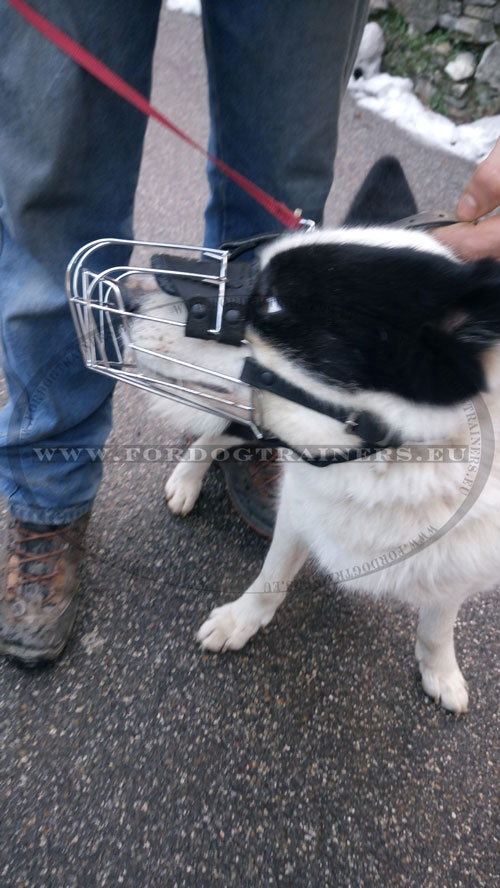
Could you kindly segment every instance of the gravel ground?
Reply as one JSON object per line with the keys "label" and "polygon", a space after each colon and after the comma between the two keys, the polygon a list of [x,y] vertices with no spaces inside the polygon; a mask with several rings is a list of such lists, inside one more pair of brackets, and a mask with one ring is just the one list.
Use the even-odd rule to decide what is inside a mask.
{"label": "gravel ground", "polygon": [[[212,605],[241,591],[259,569],[267,547],[231,512],[218,471],[212,470],[195,511],[183,521],[169,516],[162,494],[166,465],[109,463],[94,511],[84,566],[82,606],[73,637],[62,659],[52,667],[27,672],[5,662],[0,668],[1,782],[0,885],[4,888],[88,888],[123,885],[132,888],[303,886],[446,888],[492,888],[499,883],[499,810],[498,607],[493,595],[468,603],[462,610],[456,632],[458,656],[471,688],[470,712],[459,719],[437,708],[421,691],[413,655],[415,615],[396,604],[380,604],[340,592],[311,568],[305,568],[273,624],[238,654],[201,655],[193,634]],[[469,171],[467,164],[419,144],[347,101],[343,114],[336,182],[328,207],[329,222],[340,219],[364,173],[376,157],[390,150],[401,158],[423,209],[452,208]],[[148,136],[137,206],[137,236],[199,240],[206,189],[202,161],[154,126]],[[172,12],[163,18],[157,56],[156,103],[203,140],[207,129],[199,22]],[[121,386],[117,392],[112,443],[168,443],[172,437],[156,418],[145,420],[143,400],[139,392]]]}

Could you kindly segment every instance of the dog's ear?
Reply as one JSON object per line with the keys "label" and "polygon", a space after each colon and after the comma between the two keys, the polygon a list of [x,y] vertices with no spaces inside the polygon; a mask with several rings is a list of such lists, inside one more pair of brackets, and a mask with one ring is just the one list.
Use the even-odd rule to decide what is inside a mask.
{"label": "dog's ear", "polygon": [[492,259],[486,259],[460,265],[461,273],[460,284],[456,286],[452,304],[448,306],[439,322],[439,327],[442,331],[451,335],[460,342],[475,345],[480,351],[500,341],[500,263]]}
{"label": "dog's ear", "polygon": [[398,160],[390,155],[378,160],[371,169],[352,203],[344,222],[345,226],[383,225],[404,218],[417,212],[417,207],[412,193],[402,168]]}
{"label": "dog's ear", "polygon": [[420,331],[415,349],[411,356],[414,393],[415,400],[427,400],[432,403],[452,403],[489,389],[483,357],[486,351],[500,342],[500,265],[497,261],[488,259],[472,263],[457,264],[455,272],[448,280],[449,294],[437,316],[431,321],[425,322]]}

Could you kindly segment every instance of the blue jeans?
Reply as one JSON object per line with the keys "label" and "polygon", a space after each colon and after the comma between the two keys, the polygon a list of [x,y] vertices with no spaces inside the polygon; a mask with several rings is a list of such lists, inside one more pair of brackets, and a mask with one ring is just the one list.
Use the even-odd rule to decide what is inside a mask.
{"label": "blue jeans", "polygon": [[[132,237],[132,214],[146,120],[46,42],[5,3],[0,10],[0,313],[4,371],[10,400],[0,413],[0,487],[13,514],[22,520],[45,524],[65,524],[90,509],[101,479],[102,465],[84,454],[75,462],[39,462],[34,449],[59,447],[102,447],[111,427],[113,381],[84,368],[63,289],[65,267],[78,246],[100,237]],[[301,207],[304,215],[320,222],[332,179],[339,104],[355,57],[369,0],[255,0],[235,5],[233,0],[204,0],[203,23],[209,86],[211,151],[292,208]],[[146,95],[150,89],[152,59],[161,0],[64,0],[32,0],[32,4]],[[209,163],[211,195],[206,212],[205,245],[280,229],[279,224]],[[125,264],[129,256],[124,252],[111,258]]]}

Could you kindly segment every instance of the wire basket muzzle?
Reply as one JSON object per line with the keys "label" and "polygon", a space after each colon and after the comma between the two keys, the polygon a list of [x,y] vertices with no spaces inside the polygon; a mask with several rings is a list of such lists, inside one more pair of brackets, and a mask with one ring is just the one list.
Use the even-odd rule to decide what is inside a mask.
{"label": "wire basket muzzle", "polygon": [[[72,314],[85,365],[93,370],[183,405],[213,414],[218,417],[249,426],[253,434],[260,438],[257,403],[254,399],[253,388],[239,379],[249,349],[244,341],[241,346],[225,345],[218,341],[228,309],[226,292],[228,252],[195,246],[116,239],[104,239],[87,244],[76,253],[67,268],[66,287]],[[184,300],[179,294],[182,282],[200,305],[211,305],[208,339],[194,339],[185,336],[188,311]],[[133,253],[129,265],[109,265],[110,254],[118,246]],[[151,267],[152,259],[160,250],[163,267]],[[178,256],[190,261],[179,262]]]}

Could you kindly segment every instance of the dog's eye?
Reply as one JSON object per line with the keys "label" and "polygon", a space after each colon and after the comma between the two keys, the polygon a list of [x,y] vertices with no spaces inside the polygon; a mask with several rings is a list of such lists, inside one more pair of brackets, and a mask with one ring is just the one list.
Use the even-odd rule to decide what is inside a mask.
{"label": "dog's eye", "polygon": [[260,314],[273,314],[282,311],[282,307],[279,302],[277,298],[273,295],[262,296],[258,301],[258,309]]}

